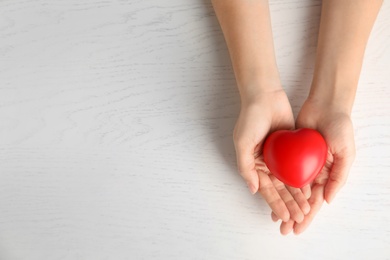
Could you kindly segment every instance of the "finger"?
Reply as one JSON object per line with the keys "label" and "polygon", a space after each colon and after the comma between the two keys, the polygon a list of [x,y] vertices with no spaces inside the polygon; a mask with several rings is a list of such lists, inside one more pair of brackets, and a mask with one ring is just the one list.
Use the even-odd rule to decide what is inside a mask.
{"label": "finger", "polygon": [[308,214],[310,210],[310,206],[307,199],[303,193],[301,189],[292,187],[286,186],[287,189],[294,199],[303,213],[304,215]]}
{"label": "finger", "polygon": [[270,178],[274,185],[277,191],[287,207],[290,213],[290,218],[294,220],[299,223],[299,222],[303,221],[304,217],[304,214],[297,203],[294,198],[287,189],[285,185],[275,177],[272,175],[270,175]]}
{"label": "finger", "polygon": [[277,222],[280,218],[272,211],[271,213],[271,217],[273,221],[273,222]]}
{"label": "finger", "polygon": [[323,203],[324,199],[324,186],[322,185],[317,184],[313,186],[312,193],[311,197],[309,199],[309,203],[311,207],[311,209],[309,213],[305,216],[304,220],[300,223],[295,223],[294,226],[294,232],[295,234],[299,234],[303,232],[310,224],[312,221],[314,217],[319,211]]}
{"label": "finger", "polygon": [[295,221],[291,219],[290,220],[286,222],[282,222],[280,226],[280,231],[282,235],[286,235],[290,233],[292,231],[293,231]]}
{"label": "finger", "polygon": [[235,144],[236,149],[237,159],[238,170],[240,174],[246,182],[251,193],[254,194],[258,191],[259,185],[259,180],[255,166],[254,150],[253,146],[252,148],[248,145],[239,144]]}
{"label": "finger", "polygon": [[290,218],[290,214],[288,209],[285,203],[282,199],[277,191],[274,186],[268,175],[261,171],[258,171],[259,181],[260,184],[259,189],[260,194],[261,194],[268,204],[274,213],[281,219],[285,221],[286,221]]}
{"label": "finger", "polygon": [[345,185],[348,175],[350,169],[353,162],[353,156],[337,156],[335,153],[333,163],[331,171],[329,175],[329,178],[325,187],[325,198],[328,204],[329,203],[334,199],[334,198],[338,191]]}
{"label": "finger", "polygon": [[311,188],[310,184],[307,185],[301,188],[301,190],[304,195],[306,199],[309,199],[311,195]]}

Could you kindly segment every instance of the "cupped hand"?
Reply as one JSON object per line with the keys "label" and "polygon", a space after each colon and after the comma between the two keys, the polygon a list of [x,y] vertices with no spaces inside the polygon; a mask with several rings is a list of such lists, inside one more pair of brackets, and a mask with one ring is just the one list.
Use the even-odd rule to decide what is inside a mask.
{"label": "cupped hand", "polygon": [[[297,128],[310,128],[318,130],[323,136],[328,146],[328,154],[326,163],[319,175],[316,177],[311,186],[311,195],[309,199],[310,211],[301,223],[297,223],[292,219],[281,224],[281,233],[286,234],[292,231],[297,234],[301,233],[306,229],[320,209],[325,199],[329,203],[333,200],[336,194],[346,182],[350,168],[355,158],[355,148],[353,127],[349,112],[348,110],[343,108],[341,104],[328,103],[308,98],[308,100],[304,103],[295,123]],[[278,216],[273,211],[272,218],[275,222],[278,220]]]}
{"label": "cupped hand", "polygon": [[294,129],[294,120],[290,104],[284,91],[281,89],[273,91],[263,92],[242,101],[240,114],[234,130],[234,141],[237,157],[238,170],[246,182],[253,195],[258,191],[264,198],[276,216],[285,221],[291,219],[298,223],[304,220],[304,215],[310,211],[310,207],[307,199],[310,195],[310,187],[301,190],[296,188],[288,187],[274,177],[269,171],[264,162],[262,154],[262,146],[265,139],[268,134],[274,131],[282,129]]}

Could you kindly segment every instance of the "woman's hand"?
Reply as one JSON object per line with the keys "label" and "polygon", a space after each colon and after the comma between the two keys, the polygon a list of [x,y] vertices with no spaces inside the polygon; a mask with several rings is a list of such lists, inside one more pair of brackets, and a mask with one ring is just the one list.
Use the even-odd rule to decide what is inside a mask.
{"label": "woman's hand", "polygon": [[[301,233],[310,223],[315,215],[319,210],[324,200],[330,203],[338,191],[345,183],[351,166],[355,156],[355,150],[353,128],[350,116],[357,87],[365,49],[371,30],[383,1],[382,0],[364,1],[344,0],[346,1],[322,1],[321,18],[315,66],[312,84],[309,97],[303,106],[297,119],[296,126],[300,128],[305,127],[317,129],[324,137],[328,145],[328,156],[326,164],[322,171],[312,184],[312,194],[309,200],[311,210],[302,223],[297,224],[292,220],[281,224],[281,232],[285,234],[294,229],[294,233]],[[275,221],[277,216],[273,213],[272,217]]]}
{"label": "woman's hand", "polygon": [[286,186],[271,174],[265,164],[262,158],[262,145],[267,135],[271,132],[282,129],[294,129],[294,120],[290,104],[284,91],[280,88],[279,90],[265,91],[258,93],[258,95],[247,98],[242,98],[242,102],[240,114],[234,130],[234,141],[237,157],[238,170],[247,183],[252,195],[258,191],[265,199],[277,217],[285,221],[291,219],[299,223],[304,220],[304,216],[311,210],[306,198],[310,196],[310,188],[307,187],[303,190]]}
{"label": "woman's hand", "polygon": [[[343,104],[332,102],[326,102],[323,100],[316,100],[309,97],[303,106],[298,116],[296,123],[297,128],[310,128],[318,130],[322,134],[326,141],[328,146],[328,154],[326,163],[324,167],[312,184],[311,189],[311,196],[309,199],[311,209],[309,213],[301,223],[296,223],[292,219],[281,224],[281,233],[286,234],[293,230],[297,234],[303,232],[311,222],[325,200],[329,203],[332,201],[336,194],[345,183],[347,179],[349,171],[355,157],[355,149],[353,127],[349,113],[349,109],[344,109]],[[273,212],[272,218],[277,221],[278,217]]]}
{"label": "woman's hand", "polygon": [[326,141],[328,146],[328,155],[327,162],[331,164],[327,175],[321,174],[316,179],[316,183],[325,184],[324,197],[329,204],[332,201],[336,194],[345,183],[347,179],[349,171],[355,157],[355,147],[353,126],[348,110],[344,109],[342,104],[335,104],[317,101],[308,99],[303,106],[296,122],[296,127],[301,128],[306,127],[316,129],[322,134]]}

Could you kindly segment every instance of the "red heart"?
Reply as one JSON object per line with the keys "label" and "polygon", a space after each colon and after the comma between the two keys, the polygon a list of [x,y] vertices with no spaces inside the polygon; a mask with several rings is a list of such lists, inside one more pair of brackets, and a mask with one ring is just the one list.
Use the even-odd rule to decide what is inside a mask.
{"label": "red heart", "polygon": [[263,152],[265,162],[270,171],[274,176],[287,185],[298,188],[302,187],[314,180],[323,167],[325,163],[327,155],[327,145],[321,134],[316,130],[305,128],[295,130],[280,130],[275,132],[268,136],[265,142]]}

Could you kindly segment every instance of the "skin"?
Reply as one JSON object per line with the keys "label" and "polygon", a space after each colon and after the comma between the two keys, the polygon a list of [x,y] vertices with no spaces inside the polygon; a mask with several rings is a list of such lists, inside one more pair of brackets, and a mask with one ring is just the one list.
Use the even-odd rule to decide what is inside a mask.
{"label": "skin", "polygon": [[262,144],[268,133],[280,129],[294,129],[294,120],[290,104],[281,84],[275,58],[268,1],[213,0],[212,2],[227,43],[241,99],[241,107],[240,114],[235,127],[233,136],[237,157],[237,163],[239,172],[246,182],[252,194],[259,192],[279,218],[285,221],[292,219],[297,222],[301,222],[310,209],[307,200],[309,190],[307,187],[305,195],[300,189],[290,189],[282,184],[270,175],[262,159]]}
{"label": "skin", "polygon": [[281,224],[281,233],[286,234],[293,230],[295,234],[301,233],[306,229],[320,209],[324,200],[330,203],[338,192],[346,182],[350,168],[355,157],[355,148],[353,128],[351,117],[351,113],[363,60],[364,53],[371,30],[383,1],[379,0],[328,0],[322,2],[322,11],[315,69],[310,93],[297,118],[296,123],[297,128],[307,127],[317,129],[324,137],[328,145],[328,155],[327,162],[321,173],[312,184],[312,195],[309,200],[311,211],[300,224],[290,220]]}
{"label": "skin", "polygon": [[[280,230],[283,235],[293,231],[297,235],[306,229],[320,209],[324,201],[331,202],[336,194],[345,183],[351,166],[355,157],[355,147],[351,113],[363,60],[364,52],[371,30],[383,0],[323,0],[322,5],[322,12],[315,67],[310,93],[297,118],[295,124],[288,99],[281,85],[275,58],[268,1],[264,0],[212,0],[213,6],[223,32],[229,51],[241,99],[241,111],[235,127],[233,136],[237,157],[238,170],[246,182],[252,194],[259,192],[267,202],[272,210],[271,218],[275,221],[282,220]],[[305,128],[306,127],[318,130],[324,137],[328,145],[328,158],[324,168],[311,185],[300,189],[289,187],[277,180],[267,168],[262,158],[262,145],[266,136],[271,132],[281,129]]]}

